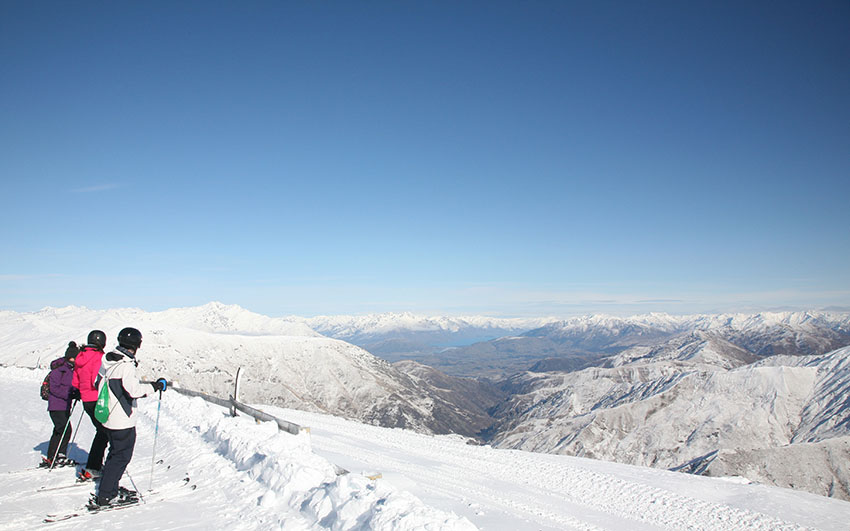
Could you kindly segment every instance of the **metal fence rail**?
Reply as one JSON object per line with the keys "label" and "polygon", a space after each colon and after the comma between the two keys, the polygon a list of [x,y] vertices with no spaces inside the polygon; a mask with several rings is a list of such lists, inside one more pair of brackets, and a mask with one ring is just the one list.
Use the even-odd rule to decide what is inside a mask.
{"label": "metal fence rail", "polygon": [[303,427],[297,424],[281,419],[245,404],[237,400],[240,370],[237,372],[234,396],[225,399],[205,393],[183,388],[169,383],[168,388],[186,396],[197,397],[230,410],[232,416],[236,416],[238,411],[250,416],[259,421],[271,421],[275,422],[280,430],[292,434],[296,435],[303,431],[309,431],[309,428]]}
{"label": "metal fence rail", "polygon": [[260,421],[272,421],[276,422],[280,430],[296,435],[303,430],[309,430],[309,429],[276,417],[246,405],[232,399],[233,406],[238,410]]}
{"label": "metal fence rail", "polygon": [[185,395],[193,397],[199,397],[207,401],[225,408],[232,408],[231,400],[227,400],[200,392],[188,389],[185,389],[172,385],[167,390],[172,390]]}

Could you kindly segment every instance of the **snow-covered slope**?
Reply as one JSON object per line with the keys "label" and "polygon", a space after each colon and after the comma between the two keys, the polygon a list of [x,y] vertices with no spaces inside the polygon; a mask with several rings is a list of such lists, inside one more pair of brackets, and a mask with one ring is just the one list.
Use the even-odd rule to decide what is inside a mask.
{"label": "snow-covered slope", "polygon": [[[298,530],[321,529],[340,530],[360,528],[389,530],[404,529],[476,529],[470,521],[447,511],[427,506],[414,496],[383,481],[372,480],[356,472],[337,476],[338,467],[313,452],[308,431],[296,436],[279,432],[275,423],[258,424],[248,417],[232,418],[222,409],[166,390],[160,404],[153,396],[141,400],[137,420],[138,445],[121,485],[140,489],[147,502],[137,507],[94,515],[87,514],[50,526],[66,529],[101,529],[144,530],[187,529]],[[38,528],[48,513],[69,514],[78,511],[86,502],[92,487],[86,484],[42,492],[38,489],[74,485],[73,469],[20,471],[37,464],[46,448],[52,425],[36,392],[41,374],[33,370],[0,368],[0,382],[5,390],[19,398],[15,408],[0,408],[0,420],[7,428],[3,434],[4,451],[0,455],[0,529],[18,530]],[[90,422],[73,414],[72,418],[75,437],[69,448],[69,457],[84,462],[94,433]],[[155,425],[156,429],[156,464],[153,446]]]}
{"label": "snow-covered slope", "polygon": [[767,367],[778,366],[805,367],[817,370],[816,379],[812,391],[802,412],[800,422],[795,431],[791,442],[817,442],[850,434],[850,347],[826,355],[803,357],[781,356],[768,358],[758,364]]}
{"label": "snow-covered slope", "polygon": [[187,328],[209,332],[257,335],[295,336],[316,337],[320,335],[304,324],[296,320],[281,318],[272,318],[246,310],[236,305],[225,305],[215,301],[199,307],[170,309],[156,314],[152,319],[158,322],[165,321],[176,327]]}
{"label": "snow-covered slope", "polygon": [[[703,342],[673,343],[655,350],[657,359],[642,350],[621,356],[616,368],[594,368],[571,373],[528,373],[512,378],[514,394],[496,414],[504,419],[493,429],[498,447],[577,455],[634,464],[705,471],[711,460],[718,458],[724,474],[744,475],[751,480],[808,489],[816,493],[850,499],[850,475],[845,464],[850,461],[847,444],[835,439],[850,436],[850,346],[822,356],[771,357],[761,363],[744,365],[737,350],[707,337]],[[784,453],[811,456],[807,459],[787,460],[772,457]],[[821,443],[833,441],[829,444],[786,449],[795,443]],[[767,472],[767,460],[775,461]]]}
{"label": "snow-covered slope", "polygon": [[[198,307],[172,309],[161,312],[148,312],[133,308],[102,310],[92,310],[82,307],[46,308],[36,312],[21,313],[0,310],[0,362],[11,365],[46,367],[50,360],[63,354],[68,341],[73,340],[84,344],[88,332],[93,329],[101,329],[106,332],[109,346],[115,345],[114,339],[118,331],[125,326],[133,326],[143,331],[165,329],[228,334],[310,337],[322,337],[317,333],[302,323],[284,319],[276,319],[253,313],[234,305],[229,306],[214,302]],[[149,334],[144,334],[145,346],[156,338]]]}
{"label": "snow-covered slope", "polygon": [[718,367],[728,369],[740,367],[757,361],[761,358],[746,350],[709,332],[698,330],[688,334],[684,334],[659,345],[651,346],[638,346],[632,347],[611,358],[606,364],[615,367],[647,361],[655,363],[664,362],[679,362],[682,367],[694,368],[698,366],[704,367],[710,370]]}
{"label": "snow-covered slope", "polygon": [[52,359],[62,355],[69,340],[84,341],[89,330],[100,329],[106,332],[110,348],[120,328],[134,326],[142,331],[144,339],[138,356],[141,375],[152,378],[164,376],[186,387],[224,397],[232,394],[237,367],[243,367],[239,396],[245,400],[330,413],[388,427],[405,427],[431,432],[472,434],[466,413],[384,361],[351,344],[322,336],[301,323],[257,315],[238,307],[212,303],[199,307],[175,309],[151,313],[130,309],[96,311],[73,307],[29,313],[4,312],[0,317],[0,364],[45,368]]}
{"label": "snow-covered slope", "polygon": [[[519,529],[560,530],[808,530],[843,531],[850,520],[850,503],[801,492],[748,483],[740,478],[717,479],[571,457],[472,446],[456,436],[431,436],[403,430],[380,428],[325,415],[259,406],[312,429],[297,436],[279,432],[272,423],[257,424],[247,417],[231,418],[223,409],[166,390],[159,404],[154,396],[140,400],[136,451],[122,484],[131,488],[133,481],[148,499],[146,504],[115,512],[81,516],[49,527],[72,530],[119,529],[126,531],[155,531],[178,529],[288,530],[469,530],[514,531]],[[0,455],[0,530],[38,529],[45,514],[69,512],[82,506],[90,493],[86,485],[39,493],[39,488],[72,485],[71,470],[18,472],[40,459],[52,425],[36,392],[41,375],[38,371],[0,368],[0,387],[19,398],[14,408],[0,408],[4,450]],[[76,436],[69,455],[83,460],[93,433],[87,418],[79,426],[74,414]],[[156,465],[152,467],[154,430],[157,420]],[[336,476],[340,466],[352,472]],[[188,476],[189,486],[178,486]]]}

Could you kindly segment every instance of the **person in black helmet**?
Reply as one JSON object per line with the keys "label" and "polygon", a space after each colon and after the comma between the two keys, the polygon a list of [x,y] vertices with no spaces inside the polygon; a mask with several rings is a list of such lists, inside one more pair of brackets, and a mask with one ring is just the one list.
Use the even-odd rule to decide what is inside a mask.
{"label": "person in black helmet", "polygon": [[[105,388],[108,393],[108,418],[101,421],[108,437],[109,451],[102,472],[100,484],[97,492],[89,502],[90,509],[95,510],[106,506],[138,502],[138,495],[132,491],[119,487],[119,482],[132,457],[136,439],[135,417],[133,415],[136,405],[136,399],[145,397],[150,388],[140,382],[136,374],[136,354],[142,343],[142,333],[134,328],[123,328],[118,335],[118,347],[105,355],[99,371],[97,384],[99,393]],[[154,390],[165,390],[166,380],[161,378],[152,383]]]}
{"label": "person in black helmet", "polygon": [[81,349],[76,359],[72,385],[78,389],[85,410],[95,427],[96,433],[91,445],[86,465],[77,475],[82,482],[100,476],[103,463],[104,454],[108,440],[107,435],[101,424],[95,417],[94,412],[98,394],[95,384],[106,344],[106,334],[99,330],[92,330],[88,336],[86,344]]}

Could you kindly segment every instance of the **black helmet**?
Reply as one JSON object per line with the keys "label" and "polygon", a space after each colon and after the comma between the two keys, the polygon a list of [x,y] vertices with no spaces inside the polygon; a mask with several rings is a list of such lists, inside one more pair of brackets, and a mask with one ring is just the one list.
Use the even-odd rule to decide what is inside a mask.
{"label": "black helmet", "polygon": [[104,332],[99,330],[93,330],[88,334],[87,343],[89,345],[96,346],[103,350],[106,345],[106,336]]}
{"label": "black helmet", "polygon": [[142,342],[142,335],[140,331],[134,328],[129,327],[121,330],[118,335],[118,345],[130,349],[138,349]]}

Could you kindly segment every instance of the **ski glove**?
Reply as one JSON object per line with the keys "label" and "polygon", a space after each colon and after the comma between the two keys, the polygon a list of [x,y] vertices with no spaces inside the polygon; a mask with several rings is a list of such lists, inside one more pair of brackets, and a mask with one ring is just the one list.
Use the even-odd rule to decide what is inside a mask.
{"label": "ski glove", "polygon": [[79,400],[81,397],[80,392],[78,388],[73,387],[70,389],[69,398],[72,400]]}
{"label": "ski glove", "polygon": [[151,383],[155,391],[165,391],[167,387],[167,382],[165,378],[160,378],[155,381]]}

